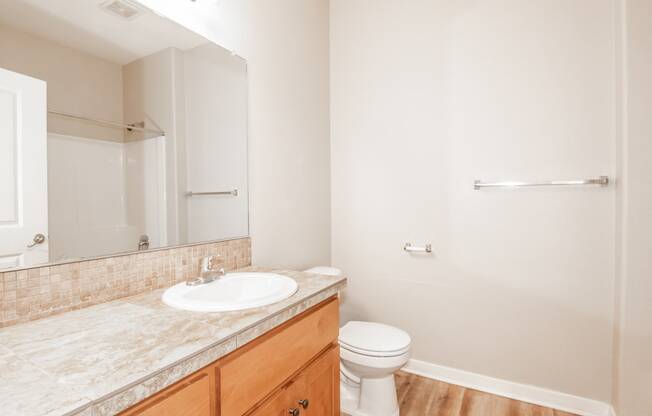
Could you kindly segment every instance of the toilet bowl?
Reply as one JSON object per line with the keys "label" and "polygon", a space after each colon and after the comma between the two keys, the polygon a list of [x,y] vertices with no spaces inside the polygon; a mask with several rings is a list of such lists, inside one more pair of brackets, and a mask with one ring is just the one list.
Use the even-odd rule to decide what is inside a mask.
{"label": "toilet bowl", "polygon": [[[340,387],[341,409],[344,413],[354,416],[399,416],[399,410],[394,377],[394,373],[404,366],[409,361],[411,341],[410,337],[405,331],[386,325],[378,323],[355,321],[350,321],[340,329],[339,337],[340,349]],[[305,272],[329,275],[341,275],[341,270],[325,267],[316,267]]]}

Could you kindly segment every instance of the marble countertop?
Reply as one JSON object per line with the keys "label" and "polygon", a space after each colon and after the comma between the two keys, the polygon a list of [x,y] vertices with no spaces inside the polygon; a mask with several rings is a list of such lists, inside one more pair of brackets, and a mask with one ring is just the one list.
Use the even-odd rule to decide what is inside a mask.
{"label": "marble countertop", "polygon": [[243,270],[273,272],[292,277],[300,285],[296,294],[281,302],[260,308],[236,312],[204,313],[182,311],[170,308],[161,302],[162,290],[127,298],[0,330],[0,413],[4,416],[66,416],[71,415],[94,416],[114,415],[202,368],[322,301],[336,294],[347,283],[345,278],[282,270],[274,270],[251,267]]}

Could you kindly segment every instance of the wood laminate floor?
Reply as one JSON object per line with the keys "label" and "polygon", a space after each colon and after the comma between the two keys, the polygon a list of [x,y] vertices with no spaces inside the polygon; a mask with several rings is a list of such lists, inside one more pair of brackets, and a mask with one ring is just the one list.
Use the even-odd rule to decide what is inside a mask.
{"label": "wood laminate floor", "polygon": [[568,413],[521,402],[425,378],[402,372],[396,374],[396,379],[401,416],[575,416]]}

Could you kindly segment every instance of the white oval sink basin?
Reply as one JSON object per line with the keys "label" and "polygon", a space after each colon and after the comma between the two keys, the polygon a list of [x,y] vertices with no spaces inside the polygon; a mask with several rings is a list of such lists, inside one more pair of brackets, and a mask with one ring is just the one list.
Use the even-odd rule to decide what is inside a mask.
{"label": "white oval sink basin", "polygon": [[296,293],[298,286],[295,280],[288,277],[272,273],[264,273],[246,272],[244,273],[229,273],[213,282],[196,286],[188,286],[185,282],[176,285],[166,290],[162,297],[164,303],[174,308],[192,311],[205,312],[212,312],[235,311],[265,306],[284,300]]}

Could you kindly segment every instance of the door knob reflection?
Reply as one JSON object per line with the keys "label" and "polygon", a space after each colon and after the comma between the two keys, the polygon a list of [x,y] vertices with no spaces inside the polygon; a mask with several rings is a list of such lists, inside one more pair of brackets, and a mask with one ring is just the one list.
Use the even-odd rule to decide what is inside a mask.
{"label": "door knob reflection", "polygon": [[45,235],[39,233],[34,236],[32,244],[27,245],[27,248],[32,248],[43,243],[46,239]]}

